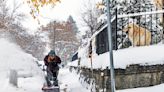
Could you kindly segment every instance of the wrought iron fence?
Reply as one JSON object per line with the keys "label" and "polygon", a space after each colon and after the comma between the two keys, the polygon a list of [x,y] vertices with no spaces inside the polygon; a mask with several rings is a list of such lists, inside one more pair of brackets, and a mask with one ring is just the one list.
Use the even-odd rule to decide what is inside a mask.
{"label": "wrought iron fence", "polygon": [[[142,12],[130,14],[118,15],[117,9],[115,9],[115,15],[112,19],[111,24],[112,22],[112,29],[113,45],[113,49],[115,50],[123,48],[127,48],[131,46],[135,47],[136,46],[144,46],[148,45],[157,44],[161,42],[164,40],[163,36],[164,36],[164,26],[163,16],[164,10],[159,10],[146,12]],[[109,51],[108,45],[107,24],[100,27],[99,30],[100,31],[98,35],[96,35],[96,53],[101,54],[105,52]]]}
{"label": "wrought iron fence", "polygon": [[[131,46],[143,46],[147,45],[156,44],[162,41],[163,40],[164,28],[163,24],[163,20],[160,20],[164,17],[160,15],[163,15],[164,11],[163,10],[159,10],[157,11],[143,12],[131,14],[123,15],[117,15],[117,13],[116,14],[116,18],[115,25],[116,25],[115,29],[111,29],[114,30],[115,30],[115,35],[114,39],[115,43],[116,46],[114,47],[115,49],[124,48]],[[117,10],[115,11],[117,12]]]}

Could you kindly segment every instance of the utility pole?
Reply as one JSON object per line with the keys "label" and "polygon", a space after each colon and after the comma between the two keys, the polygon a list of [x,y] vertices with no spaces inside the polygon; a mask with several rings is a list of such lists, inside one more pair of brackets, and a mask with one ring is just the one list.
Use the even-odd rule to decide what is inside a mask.
{"label": "utility pole", "polygon": [[108,35],[109,49],[109,55],[110,65],[110,69],[111,83],[111,92],[115,92],[115,77],[114,70],[113,57],[113,47],[112,36],[111,23],[111,19],[110,6],[110,0],[106,0],[107,8],[107,17],[108,31]]}
{"label": "utility pole", "polygon": [[[47,17],[41,16],[42,18],[50,20],[50,24],[49,22],[50,26],[49,30],[51,34],[52,34],[53,38],[49,37],[54,40],[51,41],[53,42],[52,43],[51,49],[55,50],[55,36],[56,24],[55,26],[56,22],[57,21],[52,22],[53,19]],[[53,33],[51,33],[51,32],[52,32]]]}
{"label": "utility pole", "polygon": [[56,23],[54,20],[53,25],[53,48],[55,51],[55,38],[56,34],[55,36],[56,27],[55,23]]}
{"label": "utility pole", "polygon": [[50,21],[50,32],[52,32],[52,37],[53,35],[52,40],[52,45],[51,49],[55,50],[55,28],[56,30],[55,26],[55,22]]}

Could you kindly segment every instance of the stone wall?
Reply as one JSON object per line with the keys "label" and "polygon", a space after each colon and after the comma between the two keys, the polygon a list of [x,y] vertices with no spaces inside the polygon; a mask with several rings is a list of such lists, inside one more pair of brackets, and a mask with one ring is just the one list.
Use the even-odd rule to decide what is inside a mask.
{"label": "stone wall", "polygon": [[[134,88],[143,87],[147,87],[164,83],[164,64],[162,65],[144,65],[134,64],[136,65],[131,65],[127,67],[125,68],[127,69],[115,69],[116,89],[118,90],[121,89]],[[95,85],[96,92],[110,92],[110,70],[108,68],[104,70],[98,69],[94,69],[93,72],[93,76],[92,74],[92,70],[87,68],[83,68],[71,67],[71,69],[74,68],[76,70],[78,70],[77,73],[80,73],[81,76],[85,76],[84,81],[87,80],[86,82],[89,84],[90,84],[90,81],[89,81],[91,78],[95,80],[94,82],[96,86]]]}

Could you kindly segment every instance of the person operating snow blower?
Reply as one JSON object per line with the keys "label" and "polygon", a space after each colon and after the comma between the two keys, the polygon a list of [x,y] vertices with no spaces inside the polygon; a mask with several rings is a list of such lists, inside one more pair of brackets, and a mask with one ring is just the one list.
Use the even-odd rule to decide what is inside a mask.
{"label": "person operating snow blower", "polygon": [[[46,70],[47,75],[45,77],[47,83],[46,83],[48,87],[54,86],[58,86],[58,82],[57,78],[59,69],[59,66],[58,66],[61,62],[61,61],[60,57],[57,56],[54,50],[52,50],[48,53],[49,54],[45,56],[44,61],[45,66],[47,67]],[[53,83],[50,82],[53,81]]]}

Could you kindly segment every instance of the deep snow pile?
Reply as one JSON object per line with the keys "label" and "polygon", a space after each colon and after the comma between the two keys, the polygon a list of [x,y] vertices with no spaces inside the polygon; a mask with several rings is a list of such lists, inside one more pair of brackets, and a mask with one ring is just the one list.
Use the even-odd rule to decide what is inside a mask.
{"label": "deep snow pile", "polygon": [[[1,84],[0,92],[39,92],[41,91],[40,88],[42,85],[43,81],[42,76],[41,78],[42,73],[38,67],[37,66],[35,62],[33,61],[37,60],[29,54],[28,54],[24,52],[16,45],[10,42],[5,39],[1,38],[0,41],[0,86]],[[9,71],[12,69],[14,69],[19,72],[18,73],[19,78],[18,79],[18,86],[17,88],[9,84]],[[26,76],[28,78],[20,77],[22,76]]]}

